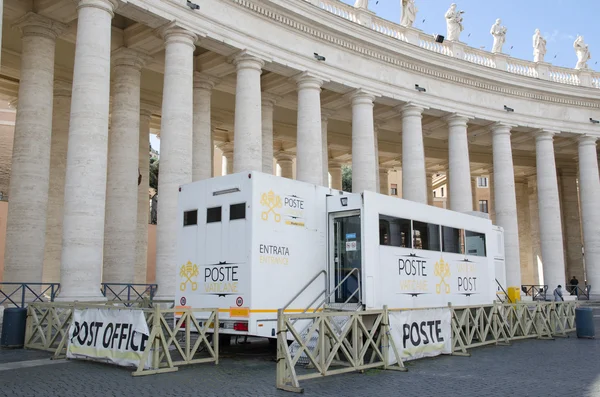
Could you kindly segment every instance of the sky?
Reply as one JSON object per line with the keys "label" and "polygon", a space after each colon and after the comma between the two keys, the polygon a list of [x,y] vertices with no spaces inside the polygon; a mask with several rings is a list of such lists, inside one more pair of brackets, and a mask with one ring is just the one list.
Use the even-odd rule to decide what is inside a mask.
{"label": "sky", "polygon": [[[577,35],[581,34],[589,47],[592,57],[588,64],[592,70],[600,71],[600,26],[597,22],[600,11],[600,0],[415,0],[418,11],[414,27],[428,34],[441,34],[446,36],[446,24],[444,15],[452,2],[456,2],[458,10],[465,10],[463,25],[464,29],[460,36],[460,40],[471,47],[491,50],[493,39],[489,32],[496,19],[500,18],[503,26],[507,26],[507,34],[503,52],[515,58],[533,61],[532,37],[537,27],[547,41],[547,51],[545,61],[557,66],[574,68],[577,59],[572,45]],[[401,15],[401,0],[369,0],[369,9],[384,19],[399,23]],[[150,143],[157,151],[160,147],[159,140],[152,134]],[[341,0],[353,6],[355,0]]]}

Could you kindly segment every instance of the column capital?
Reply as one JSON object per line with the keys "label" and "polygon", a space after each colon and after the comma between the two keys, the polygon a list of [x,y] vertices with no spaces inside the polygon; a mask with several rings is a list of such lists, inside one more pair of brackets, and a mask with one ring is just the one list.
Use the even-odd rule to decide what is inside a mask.
{"label": "column capital", "polygon": [[599,137],[587,134],[583,134],[578,137],[579,146],[588,146],[586,145],[596,146],[596,141]]}
{"label": "column capital", "polygon": [[423,111],[427,109],[428,107],[416,103],[410,102],[406,103],[395,108],[401,113],[402,117],[411,116],[418,117],[422,118],[422,115]]}
{"label": "column capital", "polygon": [[511,129],[515,127],[516,127],[516,125],[500,122],[496,122],[490,126],[490,129],[493,134],[506,134],[510,135],[511,133]]}
{"label": "column capital", "polygon": [[264,107],[269,108],[273,108],[277,102],[281,99],[281,97],[270,93],[265,92],[261,92],[261,106]]}
{"label": "column capital", "polygon": [[69,82],[62,80],[55,79],[54,82],[54,91],[53,93],[54,97],[71,97],[72,93],[72,84]]}
{"label": "column capital", "polygon": [[19,29],[24,37],[31,36],[37,36],[49,38],[54,40],[67,30],[68,26],[67,25],[33,12],[29,12],[13,23],[12,27]]}
{"label": "column capital", "polygon": [[160,114],[161,110],[161,108],[160,107],[147,102],[141,101],[140,104],[140,113],[145,112],[145,113],[154,114]]}
{"label": "column capital", "polygon": [[256,70],[262,72],[262,68],[265,66],[265,61],[258,57],[252,54],[246,50],[244,50],[237,53],[230,57],[230,61],[235,65],[237,70],[246,69],[251,69]]}
{"label": "column capital", "polygon": [[441,118],[450,126],[466,126],[469,120],[473,119],[473,117],[458,113],[454,113]]}
{"label": "column capital", "polygon": [[111,17],[114,17],[114,12],[118,7],[119,5],[117,0],[72,0],[77,3],[77,9],[87,7],[91,7],[98,8],[111,14]]}
{"label": "column capital", "polygon": [[114,67],[121,66],[128,66],[140,71],[146,64],[152,60],[151,56],[140,51],[139,51],[125,47],[120,47],[111,52],[111,60]]}
{"label": "column capital", "polygon": [[188,45],[195,49],[195,44],[198,38],[196,34],[182,27],[178,26],[176,22],[171,22],[156,29],[155,34],[162,38],[167,44],[176,42]]}
{"label": "column capital", "polygon": [[373,106],[373,103],[376,97],[376,95],[366,91],[362,89],[358,89],[345,95],[350,99],[352,105],[359,104],[367,104]]}
{"label": "column capital", "polygon": [[205,90],[210,91],[220,82],[219,78],[200,72],[194,72],[193,85],[193,89],[201,89]]}
{"label": "column capital", "polygon": [[333,160],[335,161],[329,161],[329,162],[328,166],[330,170],[333,169],[342,169],[340,168],[344,165],[342,162]]}
{"label": "column capital", "polygon": [[539,130],[534,131],[534,136],[535,134],[536,141],[540,141],[547,140],[553,141],[554,134],[555,136],[561,132],[556,130],[539,129]]}
{"label": "column capital", "polygon": [[328,122],[329,118],[331,118],[336,112],[336,110],[331,109],[321,108],[321,118],[322,122]]}
{"label": "column capital", "polygon": [[9,108],[16,110],[18,109],[18,98],[11,99],[8,103]]}
{"label": "column capital", "polygon": [[303,72],[298,75],[291,78],[296,82],[298,90],[305,89],[310,89],[321,90],[321,87],[324,82],[324,80],[314,75],[307,72]]}
{"label": "column capital", "polygon": [[289,161],[291,163],[293,161],[294,157],[291,153],[283,151],[280,151],[276,153],[275,152],[274,156],[278,163],[283,162],[287,162]]}
{"label": "column capital", "polygon": [[152,110],[151,110],[148,108],[141,106],[140,107],[140,116],[141,118],[150,120],[153,114]]}

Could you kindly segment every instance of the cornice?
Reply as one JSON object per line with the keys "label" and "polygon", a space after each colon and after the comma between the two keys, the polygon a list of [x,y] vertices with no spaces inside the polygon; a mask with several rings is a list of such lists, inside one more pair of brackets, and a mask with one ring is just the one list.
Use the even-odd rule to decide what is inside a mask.
{"label": "cornice", "polygon": [[[534,92],[530,89],[518,88],[515,83],[507,82],[507,85],[500,85],[488,79],[467,77],[459,72],[445,70],[439,67],[433,68],[428,66],[407,61],[403,55],[402,59],[398,54],[391,54],[389,50],[385,50],[365,41],[358,38],[347,39],[341,34],[335,35],[328,32],[322,26],[318,29],[311,25],[291,18],[272,8],[268,8],[263,4],[256,3],[250,0],[229,0],[234,3],[266,18],[336,46],[350,50],[379,61],[439,79],[492,92],[535,100],[596,109],[600,108],[600,102],[596,102],[539,92]],[[526,78],[527,85],[551,85],[564,91],[577,90],[592,90],[592,88],[566,85],[512,74],[432,52],[428,52],[428,58],[442,57],[446,64],[460,62],[462,69],[482,68],[481,70],[489,74],[507,74],[511,80],[518,81]],[[377,34],[380,41],[393,39],[397,46],[410,45],[355,23],[355,30],[359,33],[365,35]],[[420,47],[411,46],[412,51],[422,51]],[[324,13],[328,11],[313,7],[312,10],[319,10]],[[340,23],[352,23],[342,19]],[[305,3],[302,0],[297,3]],[[305,6],[311,6],[308,2]]]}

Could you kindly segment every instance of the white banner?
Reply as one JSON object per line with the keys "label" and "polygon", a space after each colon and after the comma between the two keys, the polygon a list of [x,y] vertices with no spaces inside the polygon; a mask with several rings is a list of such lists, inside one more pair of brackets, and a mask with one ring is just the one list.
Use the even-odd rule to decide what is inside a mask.
{"label": "white banner", "polygon": [[[88,358],[101,361],[106,361],[125,366],[138,366],[145,350],[151,348],[147,344],[149,337],[149,330],[142,311],[126,309],[116,310],[93,308],[87,309],[74,309],[73,318],[69,332],[69,338],[67,348],[67,358]],[[144,368],[149,368],[150,354]]]}
{"label": "white banner", "polygon": [[[452,331],[451,326],[451,312],[449,308],[437,308],[435,309],[409,310],[397,312],[389,312],[390,334],[397,350],[401,357],[402,361],[406,361],[426,357],[431,357],[443,354],[451,354],[452,345],[451,340]],[[390,345],[389,356],[389,364],[395,364],[397,361],[395,355]]]}

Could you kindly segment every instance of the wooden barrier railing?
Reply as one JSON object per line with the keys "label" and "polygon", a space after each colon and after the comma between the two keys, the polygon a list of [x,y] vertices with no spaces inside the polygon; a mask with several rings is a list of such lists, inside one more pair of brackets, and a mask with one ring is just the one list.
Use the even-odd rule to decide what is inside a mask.
{"label": "wooden barrier railing", "polygon": [[[212,328],[212,324],[219,324],[218,309],[206,308],[191,309],[185,308],[162,308],[157,301],[132,301],[128,302],[85,303],[79,302],[75,303],[53,302],[33,303],[28,306],[28,313],[25,340],[25,348],[49,351],[54,353],[53,359],[65,358],[70,328],[75,309],[98,308],[112,310],[126,310],[143,311],[150,334],[146,345],[150,347],[145,350],[138,366],[132,375],[136,376],[175,371],[182,365],[213,362],[218,365],[219,353],[219,341],[218,327]],[[201,323],[194,317],[199,313],[205,313],[207,320]]]}
{"label": "wooden barrier railing", "polygon": [[[389,313],[386,307],[384,310],[371,310],[359,312],[326,312],[299,314],[287,314],[280,310],[278,316],[277,388],[302,393],[299,381],[314,378],[373,368],[405,370],[394,341],[390,336]],[[515,340],[531,338],[551,339],[557,336],[566,336],[568,332],[574,331],[576,301],[544,302],[496,303],[491,305],[474,307],[450,307],[452,316],[452,354],[469,356],[468,349],[491,344],[502,345]],[[389,365],[389,351],[394,353],[399,364]],[[302,361],[309,362],[308,368],[297,368]],[[288,338],[294,342],[288,345]]]}

